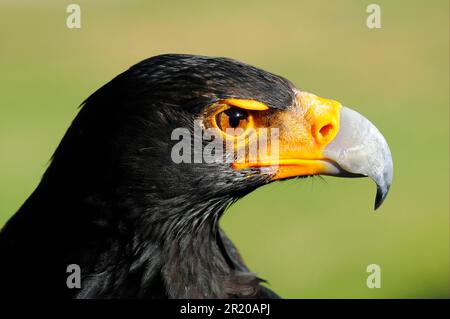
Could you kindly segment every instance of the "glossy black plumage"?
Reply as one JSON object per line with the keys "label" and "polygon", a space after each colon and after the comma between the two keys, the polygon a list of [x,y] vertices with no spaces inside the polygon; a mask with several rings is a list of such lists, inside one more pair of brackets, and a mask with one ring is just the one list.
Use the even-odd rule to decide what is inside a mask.
{"label": "glossy black plumage", "polygon": [[[267,177],[257,175],[250,177],[223,164],[176,164],[171,161],[170,152],[174,142],[169,137],[173,129],[179,127],[192,127],[194,119],[209,105],[225,98],[257,99],[272,108],[282,109],[292,105],[294,97],[293,87],[287,80],[264,71],[230,59],[202,57],[187,55],[161,55],[141,62],[115,78],[87,99],[55,152],[51,163],[38,187],[0,233],[0,290],[2,296],[97,298],[264,298],[277,297],[272,291],[260,285],[261,281],[246,268],[233,245],[218,226],[218,219],[229,204],[267,182]],[[67,289],[66,284],[66,266],[73,263],[81,265],[83,280],[81,289]]]}

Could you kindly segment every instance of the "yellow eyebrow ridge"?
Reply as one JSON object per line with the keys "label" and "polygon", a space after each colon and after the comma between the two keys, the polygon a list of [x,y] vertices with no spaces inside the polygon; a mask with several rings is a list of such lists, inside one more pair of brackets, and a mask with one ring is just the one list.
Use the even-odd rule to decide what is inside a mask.
{"label": "yellow eyebrow ridge", "polygon": [[243,109],[259,111],[267,110],[270,108],[265,104],[256,100],[246,99],[241,99],[229,98],[231,99],[226,99],[224,102],[229,105],[232,106],[238,107]]}

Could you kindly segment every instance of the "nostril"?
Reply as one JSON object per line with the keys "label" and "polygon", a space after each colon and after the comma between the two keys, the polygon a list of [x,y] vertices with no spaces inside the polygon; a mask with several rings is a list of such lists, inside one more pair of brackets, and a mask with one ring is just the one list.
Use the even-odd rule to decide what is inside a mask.
{"label": "nostril", "polygon": [[332,124],[328,124],[324,126],[319,130],[319,132],[320,134],[322,138],[323,138],[327,137],[329,133],[333,130],[333,126]]}

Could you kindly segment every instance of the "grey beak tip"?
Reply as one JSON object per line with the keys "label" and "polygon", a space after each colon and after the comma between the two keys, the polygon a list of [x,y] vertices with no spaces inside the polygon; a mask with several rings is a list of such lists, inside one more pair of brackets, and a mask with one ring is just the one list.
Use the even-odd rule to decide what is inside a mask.
{"label": "grey beak tip", "polygon": [[383,188],[379,186],[377,186],[377,191],[375,201],[374,210],[376,211],[382,204],[387,196],[387,195],[389,191],[390,185],[386,186],[388,187]]}

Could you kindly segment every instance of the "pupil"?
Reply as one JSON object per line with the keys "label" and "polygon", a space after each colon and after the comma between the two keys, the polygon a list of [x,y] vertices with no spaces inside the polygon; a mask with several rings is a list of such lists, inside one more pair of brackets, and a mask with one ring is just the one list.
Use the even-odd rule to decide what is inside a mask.
{"label": "pupil", "polygon": [[239,126],[240,121],[247,118],[248,114],[244,111],[237,108],[231,108],[225,111],[225,112],[229,117],[229,123],[230,127],[235,128]]}
{"label": "pupil", "polygon": [[239,126],[240,118],[236,117],[229,117],[229,125],[233,128],[235,128]]}

